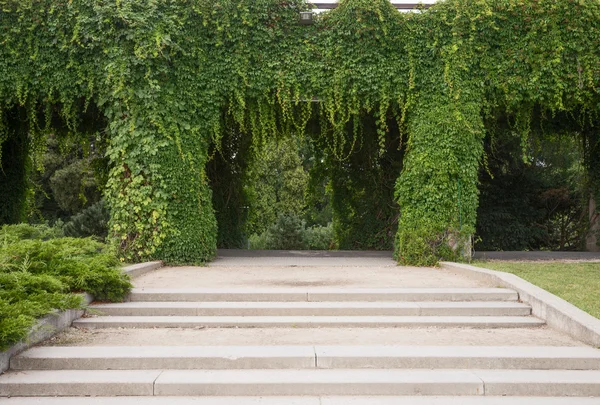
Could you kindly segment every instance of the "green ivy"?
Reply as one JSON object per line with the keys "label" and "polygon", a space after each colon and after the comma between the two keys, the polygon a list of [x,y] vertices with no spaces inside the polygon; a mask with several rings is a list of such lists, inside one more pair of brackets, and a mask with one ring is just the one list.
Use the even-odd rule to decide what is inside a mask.
{"label": "green ivy", "polygon": [[[299,12],[310,8],[303,0],[70,0],[0,0],[0,106],[3,116],[17,105],[26,109],[32,154],[38,153],[46,134],[59,125],[74,137],[83,134],[82,117],[89,108],[98,108],[108,125],[110,170],[105,193],[111,214],[110,235],[124,260],[162,259],[176,263],[200,263],[211,259],[216,251],[217,227],[206,171],[210,145],[218,145],[233,121],[243,135],[252,139],[252,151],[258,151],[270,140],[302,132],[313,114],[318,115],[320,135],[330,153],[342,163],[361,150],[365,116],[375,121],[379,153],[386,153],[391,120],[407,140],[404,160],[394,193],[401,213],[396,241],[397,256],[403,263],[426,264],[462,254],[473,232],[478,201],[477,174],[483,157],[484,117],[509,112],[518,118],[513,127],[526,140],[534,105],[545,111],[570,113],[590,133],[597,133],[600,101],[600,3],[596,1],[556,0],[445,0],[420,13],[398,13],[388,0],[341,0],[337,9],[316,17],[313,26],[299,25]],[[0,123],[0,144],[4,145],[12,122]]]}

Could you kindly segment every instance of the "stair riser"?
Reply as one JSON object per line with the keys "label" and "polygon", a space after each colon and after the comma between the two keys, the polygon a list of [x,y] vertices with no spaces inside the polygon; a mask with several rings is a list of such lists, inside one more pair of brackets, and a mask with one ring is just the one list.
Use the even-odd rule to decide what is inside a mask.
{"label": "stair riser", "polygon": [[318,384],[298,382],[298,383],[281,384],[277,383],[241,384],[230,383],[220,384],[206,384],[164,383],[156,384],[154,391],[156,396],[219,396],[223,395],[238,396],[271,396],[306,395],[433,395],[483,395],[483,384],[476,382],[462,382],[446,383],[442,382],[428,383],[347,383],[322,383]]}
{"label": "stair riser", "polygon": [[125,381],[121,383],[95,383],[91,382],[87,383],[80,383],[74,382],[66,383],[12,384],[0,385],[0,397],[45,397],[68,396],[154,396],[154,387],[152,382],[129,382]]}
{"label": "stair riser", "polygon": [[129,295],[130,302],[337,302],[341,301],[348,302],[400,302],[441,301],[516,301],[519,295],[514,292],[508,291],[501,291],[494,293],[442,293],[438,292],[432,293],[384,293],[380,292],[374,293],[305,293],[206,293],[155,293],[151,292],[145,293],[134,292]]}
{"label": "stair riser", "polygon": [[223,321],[217,318],[213,321],[196,322],[192,321],[154,321],[150,319],[142,321],[111,321],[110,317],[100,318],[103,322],[94,322],[93,320],[81,319],[73,323],[73,327],[94,329],[111,328],[238,328],[373,328],[406,327],[441,327],[454,328],[458,327],[481,328],[510,328],[539,327],[544,323],[532,318],[524,318],[522,322],[501,321],[497,322],[472,322],[467,319],[463,321],[440,322],[436,321],[428,322],[426,317],[421,321],[395,321],[391,322],[381,321],[365,321],[341,320],[337,322],[325,321],[313,321],[291,322],[275,319],[263,322]]}
{"label": "stair riser", "polygon": [[84,359],[21,359],[11,360],[11,369],[16,370],[137,370],[153,370],[170,369],[174,370],[211,369],[219,370],[236,369],[315,369],[315,357],[285,358],[242,358],[238,359],[216,358],[136,358]]}
{"label": "stair riser", "polygon": [[527,316],[531,314],[531,309],[526,307],[520,308],[399,308],[271,308],[149,308],[129,308],[107,307],[99,309],[92,309],[89,313],[104,316]]}
{"label": "stair riser", "polygon": [[426,396],[366,396],[358,397],[336,396],[319,397],[315,396],[285,397],[164,397],[90,397],[82,398],[78,397],[48,398],[11,398],[8,405],[599,405],[598,398],[571,397],[567,398],[529,397],[487,397],[477,396],[467,397],[463,396],[459,399],[454,397]]}
{"label": "stair riser", "polygon": [[[11,362],[11,369],[16,370],[158,370],[164,369],[179,370],[189,370],[212,369],[218,370],[235,369],[315,369],[315,358],[307,356],[295,358],[241,358],[237,359],[225,358],[122,358],[24,358],[14,357]],[[547,370],[557,369],[566,370],[600,370],[600,359],[587,359],[575,358],[569,359],[543,358],[479,358],[451,357],[441,358],[437,357],[425,358],[421,357],[389,358],[355,358],[323,357],[318,359],[317,368],[322,369],[474,369],[524,369]]]}
{"label": "stair riser", "polygon": [[[239,383],[162,383],[159,381],[143,383],[100,383],[8,384],[0,386],[0,396],[20,397],[47,396],[130,396],[252,396],[321,395],[440,395],[479,396],[484,395],[484,384],[475,382],[425,382],[399,383],[395,382],[383,383],[313,383],[255,383],[249,384]],[[494,396],[566,396],[589,397],[600,396],[600,384],[582,383],[493,383],[485,382],[485,395]]]}

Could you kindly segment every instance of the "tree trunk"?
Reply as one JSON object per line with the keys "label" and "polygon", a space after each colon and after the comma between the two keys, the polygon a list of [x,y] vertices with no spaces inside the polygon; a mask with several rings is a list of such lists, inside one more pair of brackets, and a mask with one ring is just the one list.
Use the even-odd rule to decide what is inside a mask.
{"label": "tree trunk", "polygon": [[586,250],[594,252],[600,251],[600,247],[598,244],[598,239],[600,236],[600,215],[597,210],[596,202],[592,194],[589,200],[588,212],[589,218],[589,227],[588,232],[586,238]]}

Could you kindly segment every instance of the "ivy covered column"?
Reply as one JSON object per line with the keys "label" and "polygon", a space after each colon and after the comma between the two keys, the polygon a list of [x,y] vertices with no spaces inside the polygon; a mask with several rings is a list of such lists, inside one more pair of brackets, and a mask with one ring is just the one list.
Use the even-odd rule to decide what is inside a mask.
{"label": "ivy covered column", "polygon": [[483,150],[484,129],[478,102],[454,100],[442,95],[420,99],[408,118],[409,141],[403,170],[396,184],[395,194],[401,213],[395,247],[395,257],[401,264],[422,265],[434,265],[440,260],[455,260],[470,251],[471,236],[474,232],[478,202],[478,169]]}
{"label": "ivy covered column", "polygon": [[189,263],[194,264],[203,263],[213,259],[216,254],[217,240],[217,224],[212,203],[212,193],[209,187],[205,169],[208,154],[207,146],[197,138],[196,142],[185,142],[188,153],[183,156],[176,144],[166,145],[153,160],[153,164],[160,167],[159,173],[163,180],[163,186],[166,193],[166,221],[169,229],[152,257],[172,263]]}
{"label": "ivy covered column", "polygon": [[121,256],[125,261],[163,260],[169,263],[184,264],[198,264],[211,260],[216,252],[217,227],[205,170],[208,152],[208,136],[191,128],[183,116],[179,123],[166,126],[158,125],[143,115],[139,117],[127,112],[114,115],[110,114],[112,138],[109,153],[113,166],[107,186],[107,196],[111,212],[111,225],[112,235],[118,245]]}

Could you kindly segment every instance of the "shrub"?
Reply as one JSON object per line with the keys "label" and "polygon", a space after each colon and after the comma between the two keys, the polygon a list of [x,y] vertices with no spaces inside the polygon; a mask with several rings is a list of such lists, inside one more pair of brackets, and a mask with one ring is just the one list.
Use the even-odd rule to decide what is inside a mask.
{"label": "shrub", "polygon": [[18,224],[16,225],[6,225],[1,228],[0,233],[0,243],[6,244],[18,242],[20,240],[28,240],[32,239],[41,240],[47,240],[57,238],[64,236],[62,229],[59,227],[51,227],[45,224],[38,224],[34,225],[24,224]]}
{"label": "shrub", "polygon": [[270,244],[271,236],[268,230],[260,234],[254,234],[250,236],[249,241],[249,248],[256,250],[262,250],[271,249]]}
{"label": "shrub", "polygon": [[315,250],[326,250],[333,249],[335,244],[333,224],[330,223],[326,226],[316,226],[305,229],[305,244],[308,249]]}
{"label": "shrub", "polygon": [[103,200],[98,202],[85,209],[81,212],[71,217],[70,221],[66,223],[63,229],[66,236],[75,237],[94,237],[101,240],[104,240],[108,234],[110,215],[109,211]]}
{"label": "shrub", "polygon": [[269,234],[268,243],[269,248],[279,250],[285,250],[304,249],[304,231],[305,223],[295,214],[279,214],[277,220],[268,230]]}
{"label": "shrub", "polygon": [[333,249],[335,245],[333,225],[330,223],[326,226],[316,226],[305,229],[305,223],[293,214],[280,214],[277,222],[261,234],[253,234],[249,239],[250,249],[262,250],[266,249],[281,250],[305,249],[320,250],[326,250]]}
{"label": "shrub", "polygon": [[0,235],[0,351],[26,337],[38,318],[54,311],[82,307],[82,298],[74,292],[88,292],[100,300],[121,301],[132,288],[128,277],[119,270],[119,262],[114,254],[103,244],[90,238],[78,238],[60,237],[60,230],[44,226],[21,225],[3,226]]}
{"label": "shrub", "polygon": [[75,213],[79,212],[89,204],[99,200],[101,196],[94,173],[92,168],[90,159],[79,159],[55,171],[50,179],[50,185],[54,198],[62,210],[69,213]]}

